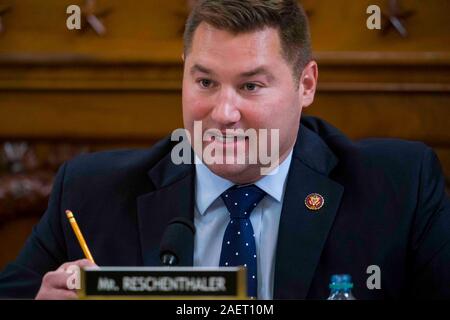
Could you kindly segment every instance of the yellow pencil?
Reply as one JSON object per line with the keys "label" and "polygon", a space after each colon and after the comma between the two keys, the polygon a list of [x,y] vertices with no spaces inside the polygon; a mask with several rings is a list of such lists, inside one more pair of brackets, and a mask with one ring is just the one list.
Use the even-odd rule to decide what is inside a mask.
{"label": "yellow pencil", "polygon": [[66,210],[65,213],[75,234],[84,253],[85,257],[94,263],[95,263],[93,258],[87,245],[83,236],[75,219],[72,212],[70,210]]}

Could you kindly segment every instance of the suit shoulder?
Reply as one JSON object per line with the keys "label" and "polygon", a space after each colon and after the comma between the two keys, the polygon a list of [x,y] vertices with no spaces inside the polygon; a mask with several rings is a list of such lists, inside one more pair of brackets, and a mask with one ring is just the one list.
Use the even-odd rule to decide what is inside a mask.
{"label": "suit shoulder", "polygon": [[[346,160],[354,165],[356,162],[363,167],[370,169],[378,169],[386,174],[391,173],[398,174],[403,173],[409,175],[408,173],[420,171],[425,156],[435,155],[432,149],[422,142],[402,140],[400,139],[370,138],[348,143],[339,156],[342,160]],[[333,138],[339,140],[339,135]]]}
{"label": "suit shoulder", "polygon": [[126,177],[132,177],[138,175],[143,175],[161,160],[170,150],[170,141],[163,139],[149,149],[130,149],[94,152],[80,155],[73,159],[67,162],[65,171],[66,175],[66,179],[74,179],[78,180],[82,178],[90,180],[95,179],[100,179],[105,178],[111,180],[115,178]]}
{"label": "suit shoulder", "polygon": [[378,155],[390,157],[399,157],[412,156],[423,153],[427,149],[432,150],[427,146],[421,142],[390,138],[368,138],[354,141],[349,139],[345,134],[324,120],[313,116],[302,117],[302,124],[320,136],[328,146],[336,153],[357,153],[366,154],[369,156],[376,156]]}
{"label": "suit shoulder", "polygon": [[422,159],[424,153],[432,149],[425,144],[417,141],[410,141],[398,139],[378,138],[372,138],[356,141],[354,144],[361,152],[370,156],[377,156],[381,158],[387,158],[390,160],[396,159],[407,160]]}

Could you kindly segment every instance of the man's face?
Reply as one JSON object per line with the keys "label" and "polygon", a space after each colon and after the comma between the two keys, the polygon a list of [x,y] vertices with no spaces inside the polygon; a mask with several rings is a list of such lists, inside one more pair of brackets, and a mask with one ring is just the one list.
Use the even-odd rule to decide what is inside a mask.
{"label": "man's face", "polygon": [[[213,27],[205,23],[201,23],[195,32],[190,50],[185,59],[182,97],[184,126],[194,138],[194,121],[202,121],[202,134],[211,129],[219,129],[224,136],[212,135],[210,141],[203,141],[203,151],[208,146],[222,149],[225,156],[227,149],[238,150],[243,147],[246,151],[248,161],[249,143],[248,138],[230,140],[225,134],[227,129],[261,129],[279,129],[279,163],[287,157],[296,140],[302,108],[312,103],[317,77],[317,65],[312,61],[299,76],[300,81],[295,81],[292,71],[292,67],[283,57],[278,31],[272,27],[258,31],[236,35]],[[236,183],[249,183],[259,180],[261,164],[253,164],[249,163],[239,164],[234,161],[230,164],[223,161],[215,161],[220,163],[209,164],[205,162],[212,172]],[[274,146],[269,146],[269,151],[273,152]]]}

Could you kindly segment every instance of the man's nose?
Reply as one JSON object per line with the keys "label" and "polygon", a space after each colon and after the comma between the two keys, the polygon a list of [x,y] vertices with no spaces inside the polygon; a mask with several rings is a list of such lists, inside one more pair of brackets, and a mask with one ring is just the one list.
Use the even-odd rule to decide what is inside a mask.
{"label": "man's nose", "polygon": [[239,121],[241,117],[241,115],[236,103],[236,96],[232,89],[228,90],[223,90],[219,93],[213,110],[211,116],[214,121],[223,125],[228,125],[233,124]]}

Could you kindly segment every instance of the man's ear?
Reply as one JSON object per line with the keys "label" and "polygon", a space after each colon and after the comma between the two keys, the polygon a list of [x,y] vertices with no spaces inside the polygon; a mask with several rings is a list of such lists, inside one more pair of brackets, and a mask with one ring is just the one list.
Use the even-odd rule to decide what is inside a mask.
{"label": "man's ear", "polygon": [[183,52],[181,56],[183,62],[185,62],[185,57]]}
{"label": "man's ear", "polygon": [[302,107],[307,107],[313,103],[317,85],[318,77],[318,64],[314,61],[310,61],[303,69],[299,84],[300,88],[299,92],[302,96]]}

